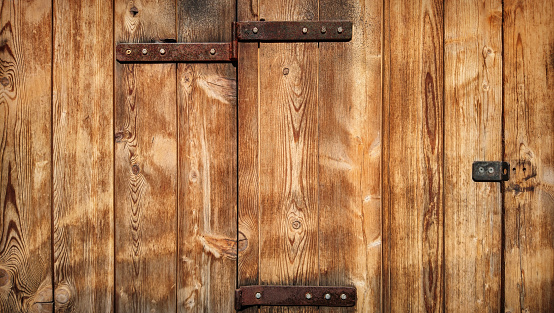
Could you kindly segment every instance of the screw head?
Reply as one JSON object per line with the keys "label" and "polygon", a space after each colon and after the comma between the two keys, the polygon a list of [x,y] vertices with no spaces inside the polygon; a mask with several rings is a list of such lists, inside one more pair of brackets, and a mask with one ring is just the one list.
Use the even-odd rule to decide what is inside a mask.
{"label": "screw head", "polygon": [[322,26],[321,30],[321,34],[322,32],[323,34],[327,32],[327,30],[325,26]]}
{"label": "screw head", "polygon": [[256,298],[259,299],[261,298],[261,293],[259,292],[258,291],[255,295]]}
{"label": "screw head", "polygon": [[258,28],[256,27],[255,26],[252,30],[253,33],[256,34],[258,33]]}
{"label": "screw head", "polygon": [[213,47],[210,51],[210,54],[214,55],[216,52],[216,51]]}
{"label": "screw head", "polygon": [[142,48],[142,54],[145,55],[149,52],[148,51],[145,47],[143,50]]}
{"label": "screw head", "polygon": [[346,300],[347,297],[346,294],[341,294],[340,298],[343,300]]}
{"label": "screw head", "polygon": [[338,26],[337,31],[339,34],[343,32],[343,27],[339,27]]}
{"label": "screw head", "polygon": [[305,26],[302,30],[303,35],[304,34],[307,34],[308,32],[308,30]]}
{"label": "screw head", "polygon": [[160,52],[161,55],[164,55],[166,52],[167,51],[163,48],[161,48],[159,52]]}
{"label": "screw head", "polygon": [[132,51],[130,50],[132,49],[127,49],[126,52],[127,55],[130,55]]}
{"label": "screw head", "polygon": [[326,300],[330,300],[331,298],[331,296],[328,292],[326,295],[325,293],[325,298]]}
{"label": "screw head", "polygon": [[488,170],[488,171],[491,175],[494,171],[493,167],[489,167]]}
{"label": "screw head", "polygon": [[308,299],[308,300],[312,298],[312,295],[310,293],[306,293],[305,297],[306,295],[306,299]]}

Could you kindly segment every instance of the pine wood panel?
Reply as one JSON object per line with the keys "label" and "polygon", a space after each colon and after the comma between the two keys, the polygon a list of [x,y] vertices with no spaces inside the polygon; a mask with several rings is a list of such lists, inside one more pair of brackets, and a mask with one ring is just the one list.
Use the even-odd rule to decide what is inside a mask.
{"label": "pine wood panel", "polygon": [[381,302],[381,193],[380,185],[381,137],[381,73],[382,1],[342,1],[326,0],[319,3],[320,20],[351,20],[354,24],[352,41],[346,43],[342,42],[335,43],[323,42],[319,44],[318,112],[319,120],[319,246],[320,285],[342,286],[355,285],[359,296],[357,306],[349,309],[321,308],[321,312],[379,312]]}
{"label": "pine wood panel", "polygon": [[473,161],[496,161],[502,158],[502,2],[496,0],[479,2],[462,0],[445,2],[445,119],[445,188],[444,192],[445,210],[445,303],[447,312],[499,312],[501,307],[502,209],[500,183],[473,183],[471,173]]}
{"label": "pine wood panel", "polygon": [[[234,291],[236,284],[237,234],[237,146],[236,113],[236,70],[231,63],[179,64],[177,72],[179,127],[179,187],[178,290],[177,299],[179,312],[230,312],[234,310]],[[184,1],[178,1],[178,42],[231,42],[230,26],[235,19],[235,1],[227,0],[210,1]]]}
{"label": "pine wood panel", "polygon": [[51,107],[52,7],[50,1],[37,0],[24,3],[17,1],[0,1],[0,266],[0,312],[52,312],[51,212],[51,177],[52,173],[51,146]]}
{"label": "pine wood panel", "polygon": [[[260,245],[259,276],[260,284],[299,285],[318,285],[318,157],[318,141],[317,72],[318,54],[317,43],[261,43],[259,50],[260,99],[259,112],[259,157]],[[318,20],[318,1],[259,1],[259,17],[268,21],[283,20]],[[263,308],[262,312],[313,312],[315,308]]]}
{"label": "pine wood panel", "polygon": [[504,102],[505,160],[511,163],[512,169],[510,181],[505,184],[505,254],[504,258],[505,274],[505,312],[554,312],[554,238],[553,234],[554,216],[554,40],[554,3],[550,1],[504,1]]}
{"label": "pine wood panel", "polygon": [[113,312],[113,120],[113,100],[112,5],[111,1],[89,0],[77,2],[54,1],[54,40],[53,103],[53,154],[54,158],[53,189],[54,216],[53,220],[54,254],[55,312]]}
{"label": "pine wood panel", "polygon": [[[177,119],[176,96],[176,64],[123,64],[117,63],[115,69],[116,78],[115,127],[115,235],[116,240],[115,255],[115,282],[116,312],[168,312],[176,310],[177,190]],[[175,2],[170,0],[154,2],[120,0],[115,3],[115,38],[117,42],[150,42],[176,38],[176,11]]]}
{"label": "pine wood panel", "polygon": [[443,12],[442,1],[409,2],[392,0],[385,2],[385,46],[384,65],[385,69],[384,96],[384,120],[383,191],[383,214],[386,236],[384,256],[384,312],[439,312],[443,306],[443,111]]}

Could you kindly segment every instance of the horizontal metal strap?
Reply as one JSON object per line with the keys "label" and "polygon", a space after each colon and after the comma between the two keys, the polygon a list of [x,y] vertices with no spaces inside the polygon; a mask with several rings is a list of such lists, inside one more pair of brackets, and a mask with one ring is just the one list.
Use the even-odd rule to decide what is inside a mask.
{"label": "horizontal metal strap", "polygon": [[243,286],[236,290],[235,295],[235,309],[240,310],[249,306],[258,306],[262,305],[273,306],[314,306],[345,307],[354,306],[356,303],[356,287],[311,286],[273,286],[257,285],[255,286]]}
{"label": "horizontal metal strap", "polygon": [[245,22],[234,22],[237,41],[273,41],[277,42],[288,41],[347,41],[352,39],[352,22],[348,21],[249,21]]}
{"label": "horizontal metal strap", "polygon": [[214,62],[221,61],[226,62],[231,61],[232,51],[231,43],[119,43],[116,47],[116,57],[118,61],[123,62]]}

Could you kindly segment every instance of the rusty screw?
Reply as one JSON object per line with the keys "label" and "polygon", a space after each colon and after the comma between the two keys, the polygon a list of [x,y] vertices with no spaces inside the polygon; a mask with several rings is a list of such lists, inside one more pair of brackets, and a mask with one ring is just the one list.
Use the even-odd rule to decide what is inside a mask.
{"label": "rusty screw", "polygon": [[132,51],[130,50],[132,49],[127,49],[126,52],[127,55],[130,55]]}
{"label": "rusty screw", "polygon": [[258,33],[258,28],[256,27],[255,26],[252,30],[253,33],[256,34]]}
{"label": "rusty screw", "polygon": [[325,298],[326,300],[330,300],[331,298],[331,296],[328,292],[326,295],[325,293]]}
{"label": "rusty screw", "polygon": [[310,300],[312,297],[313,296],[309,293],[306,293],[305,297],[306,295],[306,299]]}
{"label": "rusty screw", "polygon": [[145,55],[149,52],[148,51],[145,47],[143,50],[142,48],[142,54]]}
{"label": "rusty screw", "polygon": [[304,34],[307,34],[308,32],[308,30],[305,26],[302,30],[303,35]]}
{"label": "rusty screw", "polygon": [[210,54],[214,55],[216,52],[216,51],[213,47],[210,51]]}
{"label": "rusty screw", "polygon": [[325,34],[326,32],[327,31],[325,26],[322,26],[321,31],[321,33]]}
{"label": "rusty screw", "polygon": [[341,294],[341,296],[340,296],[342,300],[346,300],[347,297],[346,294]]}
{"label": "rusty screw", "polygon": [[161,55],[164,55],[166,52],[166,50],[162,48],[161,48],[159,52],[160,52]]}
{"label": "rusty screw", "polygon": [[261,293],[259,292],[255,294],[255,297],[258,299],[262,298],[261,297]]}
{"label": "rusty screw", "polygon": [[343,28],[342,27],[338,27],[337,30],[337,31],[340,35],[343,31]]}

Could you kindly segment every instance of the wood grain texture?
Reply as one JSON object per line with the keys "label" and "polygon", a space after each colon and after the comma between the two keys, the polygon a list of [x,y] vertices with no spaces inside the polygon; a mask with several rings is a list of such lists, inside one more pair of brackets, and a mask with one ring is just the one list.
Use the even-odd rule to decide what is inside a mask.
{"label": "wood grain texture", "polygon": [[445,120],[445,195],[445,303],[447,312],[501,312],[502,209],[500,183],[476,183],[471,180],[472,161],[494,161],[502,159],[502,2],[497,0],[480,2],[460,0],[445,2]]}
{"label": "wood grain texture", "polygon": [[[179,129],[179,207],[177,296],[178,312],[230,312],[234,310],[234,291],[236,284],[237,236],[237,155],[236,104],[236,70],[231,63],[213,63],[209,64],[179,64],[177,74]],[[230,25],[235,19],[235,1],[221,0],[208,2],[178,0],[178,42],[216,42],[231,41]]]}
{"label": "wood grain texture", "polygon": [[[259,272],[261,284],[297,285],[317,285],[319,268],[318,259],[318,113],[317,101],[318,55],[317,43],[261,43],[259,51],[260,76],[259,139],[260,236],[259,241],[260,249]],[[318,1],[259,1],[259,17],[268,21],[283,20],[318,20]],[[262,312],[311,312],[316,310],[308,307],[300,308],[263,308]]]}
{"label": "wood grain texture", "polygon": [[[116,255],[115,282],[116,312],[172,312],[176,310],[177,208],[177,141],[176,64],[116,64],[115,68],[116,80],[115,125],[115,221]],[[176,10],[174,1],[120,1],[115,2],[115,42],[149,42],[176,38]]]}
{"label": "wood grain texture", "polygon": [[51,29],[52,7],[50,1],[36,0],[23,3],[18,1],[0,1],[0,312],[52,312],[51,217],[51,79],[52,36]]}
{"label": "wood grain texture", "polygon": [[112,1],[89,0],[78,2],[54,1],[54,37],[53,104],[53,147],[54,169],[53,176],[54,230],[54,254],[55,312],[113,312],[113,169],[113,98]]}
{"label": "wood grain texture", "polygon": [[381,178],[380,172],[381,152],[381,73],[382,1],[344,1],[324,0],[319,3],[320,20],[351,20],[354,24],[352,41],[335,43],[323,42],[319,44],[318,114],[319,118],[319,246],[320,286],[356,286],[358,294],[357,307],[340,309],[334,308],[321,308],[321,312],[379,312],[381,303]]}
{"label": "wood grain texture", "polygon": [[[239,59],[237,63],[238,123],[238,215],[239,243],[245,248],[238,254],[238,286],[259,285],[259,233],[262,227],[259,223],[259,150],[259,142],[258,138],[259,130],[258,124],[259,118],[259,75],[258,42],[240,42],[238,47]],[[258,20],[258,0],[238,0],[237,5],[237,21],[251,21]],[[245,313],[256,312],[258,308],[254,307],[244,310]]]}
{"label": "wood grain texture", "polygon": [[512,165],[510,181],[505,183],[505,265],[505,312],[554,312],[554,121],[554,3],[550,1],[511,1],[504,1],[504,100],[505,160]]}
{"label": "wood grain texture", "polygon": [[442,1],[423,1],[419,2],[385,1],[385,40],[384,127],[383,183],[383,214],[386,237],[384,257],[384,312],[437,312],[442,310],[443,304],[443,18]]}

